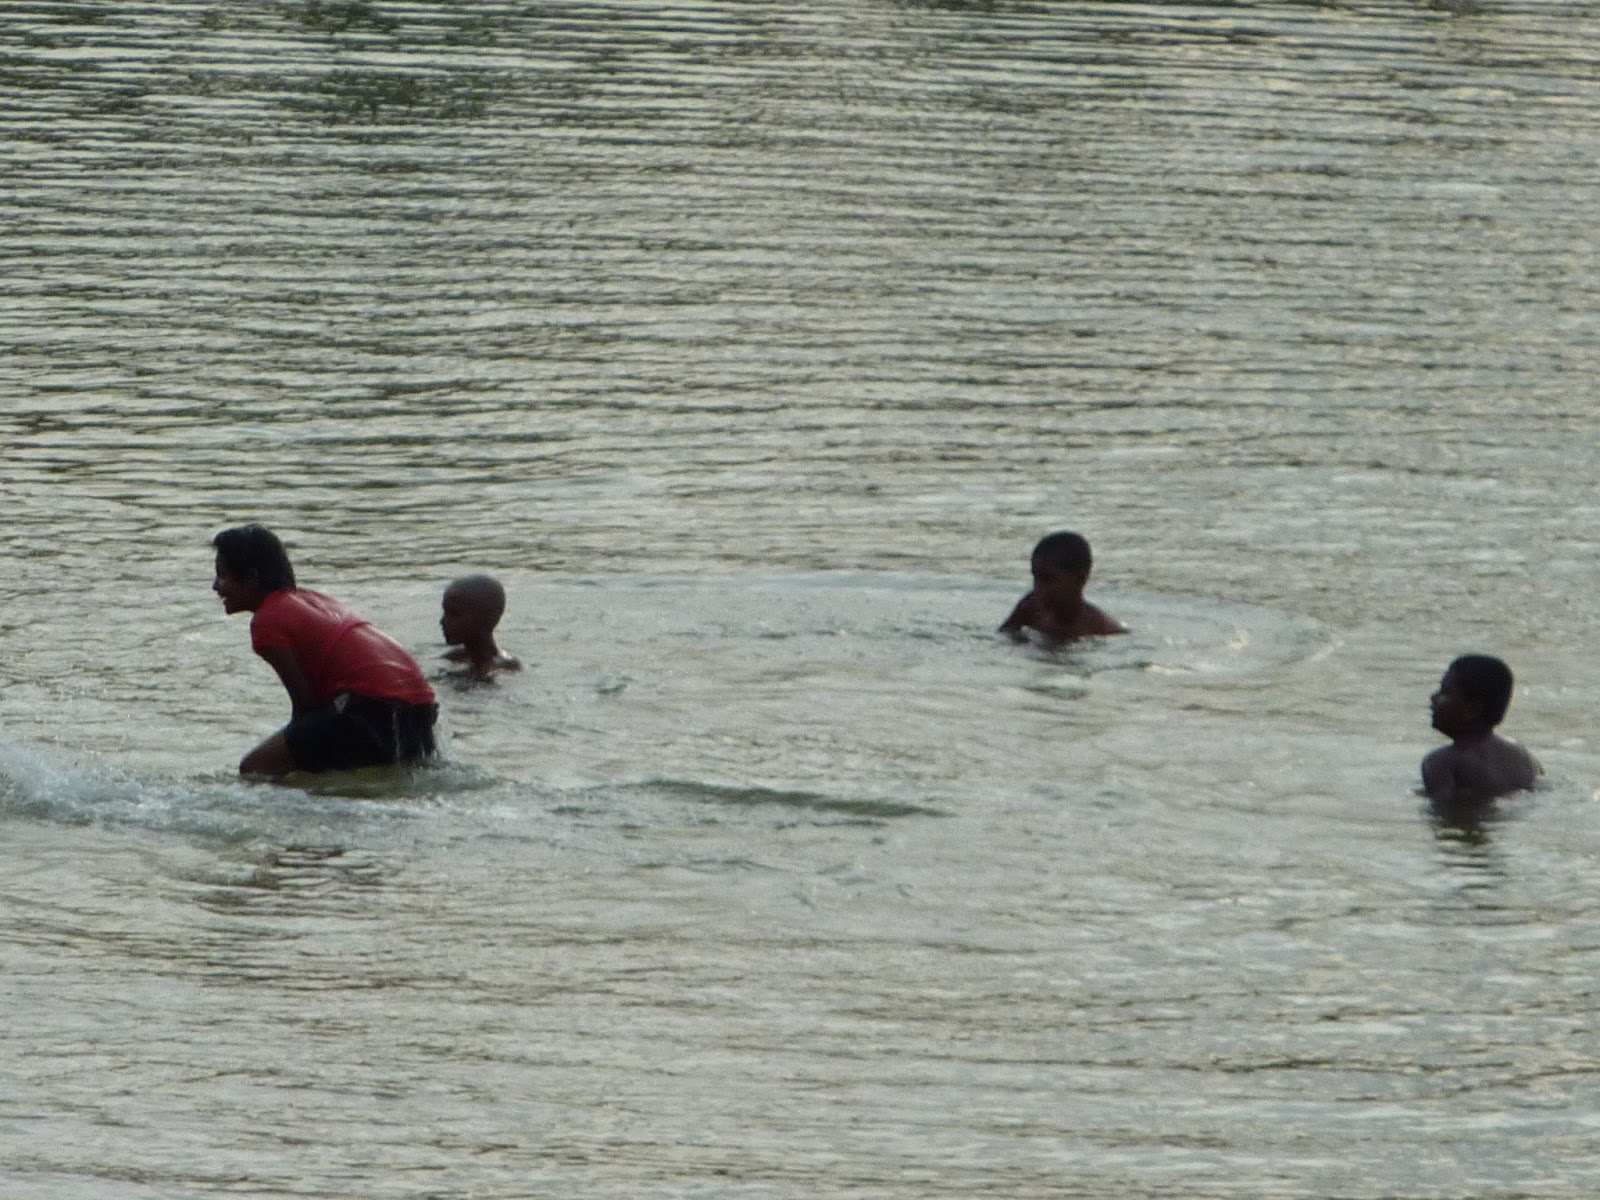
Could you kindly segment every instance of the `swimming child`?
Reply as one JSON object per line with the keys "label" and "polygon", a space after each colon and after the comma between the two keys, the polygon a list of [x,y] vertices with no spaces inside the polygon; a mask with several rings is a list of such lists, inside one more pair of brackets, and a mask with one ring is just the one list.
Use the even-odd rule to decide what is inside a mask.
{"label": "swimming child", "polygon": [[1019,642],[1026,640],[1025,629],[1034,628],[1048,645],[1057,645],[1086,636],[1124,634],[1126,627],[1084,598],[1083,593],[1091,571],[1092,557],[1088,541],[1077,533],[1057,532],[1048,535],[1035,546],[1031,558],[1033,589],[1022,598],[998,630]]}
{"label": "swimming child", "polygon": [[402,646],[335,599],[297,586],[293,569],[280,539],[262,525],[248,525],[222,531],[212,540],[216,553],[214,589],[228,614],[251,611],[251,647],[275,669],[291,700],[290,723],[252,749],[239,764],[241,775],[281,776],[295,770],[311,772],[417,762],[435,754],[434,729],[438,710],[433,693],[415,660]]}
{"label": "swimming child", "polygon": [[446,589],[443,596],[440,626],[445,642],[453,648],[444,656],[451,661],[468,663],[467,673],[475,680],[488,680],[496,670],[519,670],[520,661],[499,651],[493,633],[505,609],[506,599],[502,584],[487,574],[473,574],[456,579]]}
{"label": "swimming child", "polygon": [[1487,655],[1460,656],[1450,664],[1430,702],[1433,727],[1453,741],[1431,752],[1422,760],[1421,771],[1425,793],[1438,804],[1484,804],[1499,796],[1533,787],[1542,769],[1525,748],[1493,733],[1509,706],[1513,689],[1513,674],[1503,660]]}

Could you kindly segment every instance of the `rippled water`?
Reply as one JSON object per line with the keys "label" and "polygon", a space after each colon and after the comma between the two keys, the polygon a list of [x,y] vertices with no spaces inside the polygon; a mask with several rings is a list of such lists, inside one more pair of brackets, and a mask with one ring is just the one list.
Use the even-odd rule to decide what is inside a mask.
{"label": "rippled water", "polygon": [[[705,3],[9,3],[0,19],[0,785],[0,1189],[11,1198],[664,1196],[1578,1198],[1596,1194],[1600,847],[1595,828],[1595,427],[1600,27],[1590,6],[1564,3]],[[285,716],[282,693],[208,591],[212,532],[251,518],[284,532],[303,580],[353,602],[435,665],[439,590],[462,570],[494,570],[512,594],[502,639],[530,668],[487,689],[441,683],[448,761],[418,775],[249,786],[232,774],[240,753]],[[1521,683],[1508,725],[1546,764],[1549,785],[1477,831],[1435,826],[1413,794],[1430,690],[1450,656],[1470,648],[1505,654]],[[1056,656],[995,639],[1038,535],[1062,526],[1095,541],[1097,598],[1133,631]]]}

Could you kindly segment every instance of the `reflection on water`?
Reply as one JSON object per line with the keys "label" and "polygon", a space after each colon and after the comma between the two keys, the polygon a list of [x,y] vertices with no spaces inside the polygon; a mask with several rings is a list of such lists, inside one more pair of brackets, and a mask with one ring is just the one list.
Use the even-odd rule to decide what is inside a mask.
{"label": "reflection on water", "polygon": [[1493,890],[1507,876],[1505,860],[1497,851],[1494,839],[1495,827],[1502,815],[1491,805],[1443,805],[1435,803],[1430,805],[1440,863],[1460,881],[1461,892]]}
{"label": "reflection on water", "polygon": [[[273,5],[11,2],[0,15],[0,492],[0,843],[0,1001],[5,1002],[9,1195],[555,1195],[1194,1196],[1591,1196],[1596,953],[1593,717],[1594,557],[1597,336],[1594,15],[1571,4],[901,2],[508,4],[313,0]],[[503,641],[530,665],[504,687],[441,693],[452,741],[434,771],[260,788],[232,778],[239,750],[284,714],[280,690],[208,593],[211,533],[250,518],[285,532],[301,572],[433,656],[441,588],[467,569],[501,574],[513,598]],[[1503,653],[1522,681],[1511,722],[1564,782],[1491,821],[1430,821],[1412,794],[1437,673],[1464,649]],[[1081,528],[1128,638],[1047,655],[990,636],[1021,588],[1039,534]]]}
{"label": "reflection on water", "polygon": [[[1452,847],[1475,849],[1490,846],[1492,828],[1506,817],[1503,805],[1494,801],[1451,801],[1431,800],[1428,806],[1442,850]],[[1476,855],[1468,855],[1463,861],[1476,861]]]}

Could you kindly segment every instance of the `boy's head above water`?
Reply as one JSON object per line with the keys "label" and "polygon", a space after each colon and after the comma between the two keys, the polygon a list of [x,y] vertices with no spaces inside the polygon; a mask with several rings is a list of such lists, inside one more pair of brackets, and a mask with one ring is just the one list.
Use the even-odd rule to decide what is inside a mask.
{"label": "boy's head above water", "polygon": [[1500,796],[1534,787],[1542,769],[1525,748],[1493,732],[1505,714],[1514,688],[1511,669],[1500,659],[1484,655],[1466,655],[1458,658],[1449,665],[1430,701],[1433,727],[1452,741],[1430,752],[1423,760],[1421,770],[1423,786],[1439,814],[1451,820],[1464,815],[1475,820],[1486,804]]}
{"label": "boy's head above water", "polygon": [[1125,626],[1083,598],[1093,562],[1088,540],[1074,532],[1058,531],[1046,536],[1035,545],[1030,560],[1033,586],[1002,624],[999,631],[1017,640],[1027,640],[1027,630],[1034,630],[1047,645],[1059,645],[1086,636],[1110,635],[1125,632]]}
{"label": "boy's head above water", "polygon": [[490,575],[474,574],[455,579],[445,590],[442,602],[441,630],[448,645],[464,645],[477,638],[491,637],[506,607],[506,596],[502,585]]}
{"label": "boy's head above water", "polygon": [[1489,732],[1503,720],[1512,696],[1514,681],[1510,668],[1499,658],[1486,655],[1465,655],[1454,660],[1447,669],[1430,701],[1433,725],[1439,732],[1455,739]]}
{"label": "boy's head above water", "polygon": [[1036,588],[1053,583],[1070,581],[1080,588],[1087,582],[1092,568],[1092,555],[1088,541],[1078,533],[1061,531],[1049,534],[1038,542],[1031,555],[1030,566]]}
{"label": "boy's head above water", "polygon": [[272,592],[297,586],[294,571],[282,542],[272,531],[258,523],[222,530],[212,539],[215,553],[215,578],[212,589],[222,598],[227,613],[247,610],[252,611]]}
{"label": "boy's head above water", "polygon": [[516,658],[502,654],[495,640],[495,629],[506,607],[506,593],[498,581],[486,574],[473,574],[456,579],[445,590],[442,602],[441,631],[450,649],[445,656],[448,660],[467,663],[469,677],[486,682],[496,671],[520,669],[520,663]]}

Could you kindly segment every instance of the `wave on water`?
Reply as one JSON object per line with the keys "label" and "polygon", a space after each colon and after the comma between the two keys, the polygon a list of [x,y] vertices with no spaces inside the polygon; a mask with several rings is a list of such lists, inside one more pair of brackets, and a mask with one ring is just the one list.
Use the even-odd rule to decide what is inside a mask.
{"label": "wave on water", "polygon": [[[567,816],[656,826],[691,812],[694,822],[872,824],[959,814],[978,798],[1020,793],[1061,771],[1061,741],[1071,738],[1081,779],[1112,769],[1099,751],[1135,736],[1150,713],[1191,713],[1210,694],[1269,687],[1334,644],[1330,630],[1312,619],[1258,608],[1108,589],[1102,599],[1131,632],[1055,650],[1011,646],[993,632],[1015,589],[952,578],[848,575],[640,581],[517,578],[516,591],[544,626],[528,670],[499,687],[446,698],[463,732],[449,758],[423,768],[295,776],[276,784],[242,781],[229,770],[187,771],[176,735],[216,715],[173,707],[139,728],[78,751],[0,730],[0,816],[149,830],[227,844],[381,844],[428,813],[461,830],[541,841]],[[227,746],[233,730],[208,729],[208,745]],[[572,633],[597,626],[612,632],[603,639]]]}
{"label": "wave on water", "polygon": [[1232,680],[1252,682],[1278,669],[1315,659],[1331,649],[1335,642],[1327,626],[1310,618],[1254,606],[1234,605],[1144,593],[1120,593],[1107,592],[1107,607],[1130,625],[1128,635],[1093,639],[1054,651],[1034,646],[1035,654],[1071,665],[1075,674],[1091,675],[1109,671],[1141,671],[1163,676],[1194,677],[1212,685]]}
{"label": "wave on water", "polygon": [[777,789],[757,786],[732,786],[685,780],[654,779],[635,786],[666,797],[735,808],[773,806],[815,813],[837,814],[867,822],[876,822],[914,816],[944,817],[953,815],[935,807],[883,799],[853,799],[800,790]]}
{"label": "wave on water", "polygon": [[227,843],[279,838],[308,828],[333,829],[374,818],[409,819],[426,810],[440,795],[487,788],[491,781],[474,768],[446,763],[410,770],[376,770],[294,778],[293,784],[257,782],[222,774],[185,779],[141,778],[100,762],[78,760],[46,748],[27,745],[0,734],[0,817],[21,817],[67,824],[102,824],[181,834]]}

